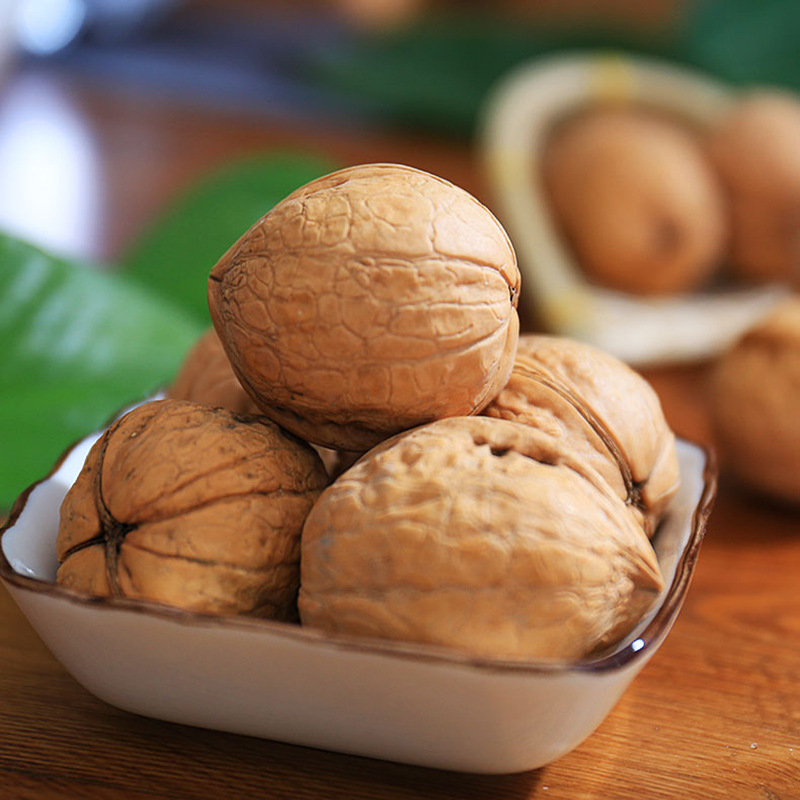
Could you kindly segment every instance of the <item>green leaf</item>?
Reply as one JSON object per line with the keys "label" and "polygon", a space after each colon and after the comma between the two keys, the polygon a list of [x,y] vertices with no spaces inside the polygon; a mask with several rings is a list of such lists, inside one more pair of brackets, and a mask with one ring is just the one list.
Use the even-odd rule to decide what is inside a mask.
{"label": "green leaf", "polygon": [[689,0],[669,24],[658,30],[639,30],[598,11],[559,22],[513,20],[466,10],[420,17],[418,22],[387,34],[367,36],[338,48],[323,49],[311,56],[308,68],[317,83],[374,113],[406,125],[465,136],[473,134],[488,96],[496,82],[518,65],[546,56],[565,52],[609,50],[656,58],[700,69],[721,80],[739,84],[770,84],[800,91],[800,4],[795,0]]}
{"label": "green leaf", "polygon": [[178,198],[172,206],[159,217],[123,257],[121,265],[130,276],[187,311],[205,324],[209,324],[206,291],[208,274],[221,255],[254,223],[277,203],[297,188],[335,168],[330,162],[312,156],[283,153],[237,162],[209,175]]}
{"label": "green leaf", "polygon": [[105,423],[117,411],[170,381],[188,349],[203,330],[203,325],[178,308],[118,274],[57,258],[18,240],[0,235],[0,350],[3,354],[3,367],[0,371],[0,440],[3,444],[3,457],[0,461],[0,508],[7,508],[22,489],[47,472],[60,453],[73,441]]}
{"label": "green leaf", "polygon": [[722,79],[738,84],[773,85],[800,91],[800,62],[798,47],[800,39],[800,4],[795,0],[704,0],[689,6],[691,12],[687,21],[687,49],[691,62]]}
{"label": "green leaf", "polygon": [[488,95],[495,83],[518,64],[546,55],[566,51],[609,49],[672,58],[679,43],[674,30],[665,30],[657,35],[634,30],[610,19],[588,19],[566,23],[536,24],[463,11],[425,17],[413,25],[388,34],[364,38],[345,48],[318,51],[308,68],[318,83],[377,114],[403,124],[463,136],[473,134]]}

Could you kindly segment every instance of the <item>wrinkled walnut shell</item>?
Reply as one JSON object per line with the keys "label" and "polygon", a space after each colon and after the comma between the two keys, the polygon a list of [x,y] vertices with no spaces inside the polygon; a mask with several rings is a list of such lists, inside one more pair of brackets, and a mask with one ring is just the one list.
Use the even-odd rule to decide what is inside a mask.
{"label": "wrinkled walnut shell", "polygon": [[225,408],[236,413],[245,414],[260,414],[258,407],[244,390],[235,375],[217,334],[211,327],[197,341],[187,355],[173,383],[165,394],[171,399],[191,401],[212,407]]}
{"label": "wrinkled walnut shell", "polygon": [[93,595],[145,599],[208,614],[244,613],[280,619],[293,618],[299,577],[299,536],[305,516],[327,480],[324,468],[312,450],[270,422],[238,417],[229,412],[180,401],[165,400],[141,405],[112,424],[93,447],[76,482],[64,498],[57,540],[58,582],[71,589]]}
{"label": "wrinkled walnut shell", "polygon": [[[167,391],[166,396],[171,399],[186,400],[217,408],[224,408],[239,414],[262,415],[260,409],[243,389],[233,370],[215,329],[211,328],[202,335],[188,353],[174,381]],[[334,478],[352,464],[359,455],[312,445],[322,460],[330,477]]]}
{"label": "wrinkled walnut shell", "polygon": [[398,436],[373,449],[323,493],[307,519],[303,533],[299,608],[303,624],[328,631],[449,646],[474,654],[500,658],[575,659],[607,646],[627,634],[652,604],[663,584],[651,543],[620,500],[590,468],[553,437],[515,422],[483,417],[463,417],[438,421]]}
{"label": "wrinkled walnut shell", "polygon": [[800,334],[800,299],[795,298],[783,304],[749,331],[720,358],[712,373],[710,385],[710,408],[716,443],[719,449],[722,465],[745,485],[764,495],[793,504],[800,504]]}
{"label": "wrinkled walnut shell", "polygon": [[524,423],[553,435],[582,458],[586,459],[634,513],[650,536],[678,488],[679,472],[674,435],[666,422],[658,397],[646,380],[617,358],[589,345],[563,337],[524,334],[519,341],[514,369],[507,385],[485,411],[486,415]]}
{"label": "wrinkled walnut shell", "polygon": [[267,416],[298,435],[319,445],[362,452],[394,433],[434,419],[480,411],[500,390],[509,376],[518,335],[517,300],[520,278],[511,242],[493,215],[468,193],[439,178],[406,166],[375,164],[341,170],[302,187],[278,204],[235,243],[210,273],[208,295],[212,319],[239,380]]}

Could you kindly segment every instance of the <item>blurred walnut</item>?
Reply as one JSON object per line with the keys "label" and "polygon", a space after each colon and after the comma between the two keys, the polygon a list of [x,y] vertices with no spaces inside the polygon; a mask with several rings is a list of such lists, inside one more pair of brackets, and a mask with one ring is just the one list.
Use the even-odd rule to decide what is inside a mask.
{"label": "blurred walnut", "polygon": [[746,485],[768,496],[793,503],[800,503],[800,343],[800,299],[792,299],[781,306],[747,333],[721,357],[713,372],[710,389],[711,415],[723,466]]}
{"label": "blurred walnut", "polygon": [[490,658],[578,659],[623,638],[648,610],[663,586],[658,564],[647,537],[619,499],[589,465],[555,437],[516,422],[473,416],[438,421],[398,436],[373,449],[324,492],[309,515],[303,530],[299,606],[302,623],[328,631],[443,645]]}
{"label": "blurred walnut", "polygon": [[214,324],[239,379],[267,416],[298,435],[320,445],[354,451],[366,450],[389,435],[437,418],[479,412],[499,391],[509,376],[518,335],[517,300],[520,279],[514,251],[502,227],[486,208],[466,192],[441,179],[407,166],[379,164],[348,168],[309,183],[278,204],[235,243],[212,270],[209,281],[209,304]]}
{"label": "blurred walnut", "polygon": [[167,392],[167,396],[172,399],[192,401],[206,406],[225,408],[236,413],[249,414],[256,414],[260,413],[258,408],[242,387],[235,375],[215,330],[211,328],[202,335],[188,353],[175,380]]}
{"label": "blurred walnut", "polygon": [[692,289],[704,282],[718,265],[727,233],[721,188],[696,139],[676,122],[642,111],[622,109],[600,109],[566,120],[556,129],[544,154],[543,175],[555,218],[574,250],[579,264],[590,280],[615,289],[636,294],[674,293]]}
{"label": "blurred walnut", "polygon": [[111,425],[93,447],[78,478],[62,504],[57,546],[59,584],[92,595],[145,599],[209,614],[243,613],[289,620],[294,614],[299,575],[299,536],[305,516],[327,480],[322,464],[312,450],[271,423],[181,401],[167,400],[141,405]]}
{"label": "blurred walnut", "polygon": [[524,335],[520,337],[514,369],[507,386],[485,411],[485,415],[522,422],[556,437],[573,452],[586,460],[632,510],[649,534],[653,533],[659,520],[678,488],[679,474],[674,435],[665,420],[658,396],[644,379],[617,358],[588,345],[565,338],[540,335]]}
{"label": "blurred walnut", "polygon": [[800,99],[790,94],[773,92],[753,92],[741,100],[723,120],[710,139],[709,150],[730,197],[731,221],[731,264],[741,277],[759,280],[773,279],[800,282]]}

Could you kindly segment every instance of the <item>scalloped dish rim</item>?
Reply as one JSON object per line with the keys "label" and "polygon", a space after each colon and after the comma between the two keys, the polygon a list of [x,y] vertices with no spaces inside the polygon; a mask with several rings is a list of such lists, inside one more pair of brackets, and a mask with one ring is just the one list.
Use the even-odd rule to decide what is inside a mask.
{"label": "scalloped dish rim", "polygon": [[474,668],[520,672],[547,673],[571,671],[602,672],[621,668],[646,655],[648,650],[663,639],[677,616],[688,589],[716,495],[717,485],[717,463],[713,449],[683,438],[676,441],[699,450],[703,456],[702,491],[690,521],[691,531],[676,563],[672,580],[665,589],[646,626],[637,632],[634,640],[621,647],[615,645],[608,654],[570,661],[540,660],[509,660],[475,656],[450,648],[342,634],[332,635],[295,624],[245,616],[202,614],[149,601],[85,596],[62,587],[53,582],[25,575],[13,568],[6,555],[3,539],[26,510],[29,498],[36,488],[53,478],[69,456],[80,444],[99,434],[92,434],[67,448],[48,473],[25,489],[16,500],[5,523],[0,528],[0,581],[26,591],[49,594],[67,602],[110,610],[136,611],[184,625],[221,626],[250,631],[262,631],[335,647],[419,660],[466,665]]}
{"label": "scalloped dish rim", "polygon": [[571,662],[494,660],[440,647],[326,633],[288,623],[246,617],[204,615],[143,601],[85,597],[64,589],[50,579],[56,565],[53,545],[60,501],[80,467],[94,433],[66,452],[47,476],[21,494],[0,534],[0,578],[40,638],[75,681],[100,700],[129,712],[166,721],[421,766],[484,774],[504,774],[537,768],[558,759],[578,746],[600,725],[669,633],[686,596],[716,492],[716,463],[713,451],[685,440],[677,442],[684,487],[673,500],[672,513],[654,542],[667,585],[658,602],[628,637],[602,656]]}

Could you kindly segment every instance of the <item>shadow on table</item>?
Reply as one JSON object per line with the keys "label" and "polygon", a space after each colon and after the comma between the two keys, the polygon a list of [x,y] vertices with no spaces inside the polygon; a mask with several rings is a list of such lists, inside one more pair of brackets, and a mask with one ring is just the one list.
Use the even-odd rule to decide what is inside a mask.
{"label": "shadow on table", "polygon": [[709,533],[718,544],[725,543],[739,547],[751,544],[761,547],[770,542],[777,543],[788,538],[797,539],[800,529],[800,507],[769,498],[750,490],[723,472],[719,478],[717,500],[709,521]]}

